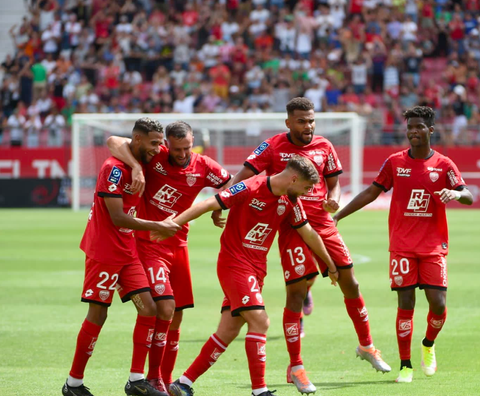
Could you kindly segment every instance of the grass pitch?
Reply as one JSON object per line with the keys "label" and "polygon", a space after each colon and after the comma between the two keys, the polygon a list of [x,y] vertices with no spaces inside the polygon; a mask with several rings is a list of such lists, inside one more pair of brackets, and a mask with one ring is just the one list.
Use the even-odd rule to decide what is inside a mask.
{"label": "grass pitch", "polygon": [[[303,340],[302,356],[310,378],[317,387],[317,395],[412,395],[433,396],[480,395],[480,347],[478,339],[480,324],[479,292],[480,267],[478,262],[480,234],[480,211],[451,210],[449,214],[450,236],[448,311],[447,323],[437,339],[438,372],[433,378],[426,378],[420,370],[420,343],[426,328],[427,303],[422,292],[418,291],[413,343],[414,381],[410,384],[394,384],[399,364],[395,333],[396,294],[388,290],[387,211],[363,211],[340,222],[340,230],[354,257],[356,272],[368,309],[374,342],[394,371],[385,375],[375,372],[368,363],[355,359],[356,336],[344,306],[340,290],[329,285],[327,280],[319,280],[313,289],[315,304],[314,314],[305,318],[306,336]],[[80,303],[84,258],[78,247],[86,222],[88,212],[74,213],[68,210],[0,210],[0,395],[39,396],[61,395],[61,389],[70,367],[78,331],[87,311],[87,305]],[[197,308],[185,311],[178,362],[174,374],[177,378],[197,355],[204,342],[216,329],[222,297],[215,270],[220,231],[213,226],[207,215],[193,223],[190,238],[190,254]],[[122,396],[130,364],[132,331],[136,314],[132,303],[124,304],[116,297],[87,368],[85,382],[96,396]],[[269,271],[263,294],[271,321],[267,346],[267,384],[281,396],[299,395],[296,389],[284,381],[288,359],[281,325],[285,294],[276,246],[270,252]],[[196,395],[250,395],[249,379],[243,339],[244,331],[215,365],[194,384]]]}

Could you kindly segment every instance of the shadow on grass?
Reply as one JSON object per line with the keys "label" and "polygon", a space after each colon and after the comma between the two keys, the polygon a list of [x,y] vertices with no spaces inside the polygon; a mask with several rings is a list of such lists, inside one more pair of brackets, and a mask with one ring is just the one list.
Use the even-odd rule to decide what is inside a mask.
{"label": "shadow on grass", "polygon": [[[203,343],[207,341],[209,337],[207,337],[203,339],[189,339],[183,340],[181,339],[180,343]],[[271,337],[267,337],[268,341],[270,341],[284,339],[284,337],[282,336],[273,336]],[[240,342],[244,343],[245,342],[245,338],[243,336],[239,336],[232,342]]]}

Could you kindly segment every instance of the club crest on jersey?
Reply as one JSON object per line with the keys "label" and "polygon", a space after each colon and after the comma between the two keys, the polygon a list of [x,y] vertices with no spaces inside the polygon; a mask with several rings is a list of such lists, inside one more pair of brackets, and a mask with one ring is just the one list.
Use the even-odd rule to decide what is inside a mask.
{"label": "club crest on jersey", "polygon": [[280,205],[278,205],[277,210],[277,214],[280,216],[284,214],[286,209],[286,206],[282,204]]}
{"label": "club crest on jersey", "polygon": [[431,181],[434,182],[436,182],[439,178],[439,174],[436,172],[430,172],[429,176]]}
{"label": "club crest on jersey", "polygon": [[230,192],[232,196],[246,189],[246,186],[243,181],[232,186],[228,189]]}
{"label": "club crest on jersey", "polygon": [[189,174],[188,176],[187,174],[186,182],[187,180],[187,185],[191,187],[195,184],[197,179],[196,180],[196,175]]}
{"label": "club crest on jersey", "polygon": [[165,291],[165,285],[163,284],[159,284],[155,285],[155,288],[154,288],[157,294],[162,295]]}
{"label": "club crest on jersey", "polygon": [[268,143],[264,142],[263,142],[253,151],[257,156],[261,155],[269,145]]}
{"label": "club crest on jersey", "polygon": [[319,166],[321,166],[323,162],[323,156],[321,155],[316,155],[313,157],[313,161]]}
{"label": "club crest on jersey", "polygon": [[115,184],[118,184],[120,180],[122,175],[122,171],[118,168],[115,166],[114,165],[107,179],[107,181]]}

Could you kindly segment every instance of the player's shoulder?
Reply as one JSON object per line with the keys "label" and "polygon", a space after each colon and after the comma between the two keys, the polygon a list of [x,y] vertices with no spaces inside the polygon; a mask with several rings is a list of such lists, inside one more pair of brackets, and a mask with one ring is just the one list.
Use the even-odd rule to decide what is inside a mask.
{"label": "player's shoulder", "polygon": [[410,158],[409,153],[409,149],[405,149],[393,153],[388,156],[387,160],[405,160],[409,158]]}
{"label": "player's shoulder", "polygon": [[453,162],[453,160],[449,157],[435,150],[433,155],[432,158],[438,162],[444,163],[447,164],[452,164]]}
{"label": "player's shoulder", "polygon": [[268,146],[269,147],[273,148],[279,145],[287,143],[290,143],[290,140],[288,138],[288,132],[284,132],[275,135],[265,140],[258,148],[261,149],[263,146],[265,150]]}
{"label": "player's shoulder", "polygon": [[131,169],[127,164],[120,160],[112,156],[105,160],[102,166],[102,169],[107,169],[117,168],[123,171],[131,171]]}

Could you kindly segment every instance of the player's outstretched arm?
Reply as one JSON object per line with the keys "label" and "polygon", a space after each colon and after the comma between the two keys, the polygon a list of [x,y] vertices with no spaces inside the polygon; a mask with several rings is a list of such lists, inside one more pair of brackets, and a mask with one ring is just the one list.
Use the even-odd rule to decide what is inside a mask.
{"label": "player's outstretched arm", "polygon": [[305,225],[297,229],[297,231],[308,246],[312,249],[314,253],[322,259],[328,268],[328,273],[333,285],[336,286],[338,278],[338,271],[334,263],[325,247],[323,241],[316,231],[311,227],[309,223],[306,223]]}
{"label": "player's outstretched arm", "polygon": [[[221,208],[215,196],[209,198],[194,205],[182,213],[174,219],[174,222],[180,226],[182,226],[190,221],[199,217],[205,213],[211,211],[216,210]],[[171,235],[166,235],[161,231],[151,231],[151,239],[158,241],[163,240],[169,237]]]}
{"label": "player's outstretched arm", "polygon": [[143,194],[145,187],[145,178],[143,172],[142,166],[134,157],[131,151],[130,147],[131,139],[117,136],[110,136],[107,140],[107,146],[112,156],[120,160],[128,165],[132,168],[132,185],[131,189],[134,194],[139,192],[140,196]]}
{"label": "player's outstretched arm", "polygon": [[243,166],[243,167],[234,177],[232,181],[232,185],[236,184],[255,175],[254,171],[248,167],[247,166]]}
{"label": "player's outstretched arm", "polygon": [[173,221],[174,214],[161,222],[146,220],[130,216],[123,211],[123,199],[119,197],[106,197],[104,198],[111,220],[115,226],[125,228],[137,230],[156,231],[161,232],[165,235],[172,236],[183,227]]}
{"label": "player's outstretched arm", "polygon": [[445,188],[440,191],[435,191],[434,194],[439,196],[442,203],[446,204],[451,201],[456,200],[460,203],[466,205],[471,205],[473,202],[473,197],[470,191],[466,187],[459,191],[457,190],[450,190]]}
{"label": "player's outstretched arm", "polygon": [[[212,211],[211,217],[213,222],[216,227],[220,228],[224,228],[226,223],[226,218],[222,216],[222,209]],[[231,178],[221,189],[222,191],[228,188],[233,184],[232,182],[233,178]]]}
{"label": "player's outstretched arm", "polygon": [[383,190],[379,187],[372,183],[368,188],[361,192],[350,201],[344,208],[333,217],[335,224],[343,218],[351,214],[367,205],[375,200],[380,194]]}

